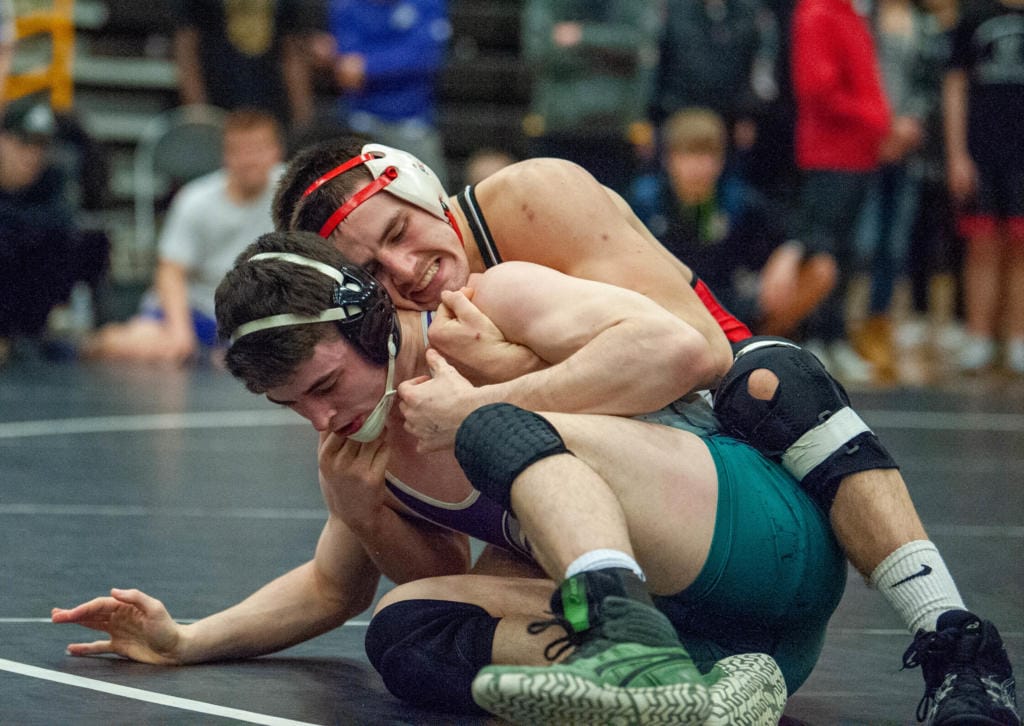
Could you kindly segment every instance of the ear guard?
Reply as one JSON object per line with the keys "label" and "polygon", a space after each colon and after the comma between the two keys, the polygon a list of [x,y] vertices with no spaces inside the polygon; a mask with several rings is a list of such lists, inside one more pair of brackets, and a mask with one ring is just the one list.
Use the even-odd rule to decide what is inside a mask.
{"label": "ear guard", "polygon": [[342,269],[296,254],[269,252],[255,255],[248,261],[278,259],[315,269],[332,278],[336,283],[332,296],[332,306],[313,316],[285,313],[261,318],[238,326],[231,339],[232,344],[244,336],[258,331],[277,327],[335,321],[342,335],[371,361],[379,365],[388,363],[390,357],[396,354],[400,343],[400,334],[393,303],[384,288],[370,275],[356,265],[344,265]]}

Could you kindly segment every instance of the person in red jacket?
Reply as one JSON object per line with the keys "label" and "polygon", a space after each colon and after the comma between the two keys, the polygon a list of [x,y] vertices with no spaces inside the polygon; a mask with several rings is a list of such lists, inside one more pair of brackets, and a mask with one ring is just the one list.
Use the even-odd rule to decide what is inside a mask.
{"label": "person in red jacket", "polygon": [[852,233],[872,172],[878,164],[880,147],[890,128],[890,109],[883,90],[873,41],[867,21],[857,12],[853,0],[799,0],[794,10],[791,45],[792,78],[796,105],[795,147],[797,164],[803,176],[799,200],[799,222],[808,254],[827,252],[836,258],[840,274],[832,294],[825,299],[808,323],[806,335],[808,345],[837,377],[850,383],[867,382],[873,373],[868,363],[855,354],[846,341],[844,303],[854,256]]}

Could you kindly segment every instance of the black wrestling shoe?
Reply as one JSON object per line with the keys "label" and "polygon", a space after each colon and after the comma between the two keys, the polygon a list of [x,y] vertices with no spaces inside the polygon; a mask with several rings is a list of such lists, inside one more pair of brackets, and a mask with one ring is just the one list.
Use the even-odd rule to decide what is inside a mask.
{"label": "black wrestling shoe", "polygon": [[1014,679],[1011,666],[998,631],[993,624],[963,610],[953,610],[940,615],[935,633],[919,630],[903,657],[904,669],[921,665],[926,687],[925,693],[917,709],[917,719],[931,726],[1021,726],[1021,721],[1017,710]]}

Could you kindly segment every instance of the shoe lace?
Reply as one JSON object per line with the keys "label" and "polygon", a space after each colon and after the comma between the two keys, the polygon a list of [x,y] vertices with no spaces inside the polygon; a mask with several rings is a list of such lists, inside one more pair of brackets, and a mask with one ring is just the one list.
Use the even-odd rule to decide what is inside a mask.
{"label": "shoe lace", "polygon": [[555,616],[550,619],[530,623],[527,627],[528,634],[537,635],[554,626],[562,627],[566,634],[552,641],[545,647],[544,654],[545,658],[550,661],[555,661],[571,648],[579,648],[586,640],[585,633],[575,632],[570,625],[568,620],[559,616]]}
{"label": "shoe lace", "polygon": [[979,650],[983,650],[985,645],[984,638],[965,638],[955,629],[939,632],[927,632],[919,631],[914,641],[903,654],[903,669],[921,666],[926,686],[924,695],[918,705],[916,715],[918,722],[923,722],[932,708],[942,696],[937,696],[940,687],[951,679],[956,685],[956,700],[963,705],[983,710],[990,699],[975,662]]}
{"label": "shoe lace", "polygon": [[921,667],[925,682],[925,692],[919,703],[915,714],[918,722],[923,722],[935,700],[935,694],[942,682],[946,663],[955,645],[955,636],[948,632],[932,632],[918,631],[914,640],[903,654],[901,670]]}

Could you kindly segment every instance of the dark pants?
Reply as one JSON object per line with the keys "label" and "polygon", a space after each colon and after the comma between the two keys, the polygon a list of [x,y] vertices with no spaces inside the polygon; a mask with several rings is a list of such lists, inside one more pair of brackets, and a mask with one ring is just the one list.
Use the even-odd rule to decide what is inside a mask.
{"label": "dark pants", "polygon": [[822,170],[805,171],[800,196],[799,222],[800,238],[809,253],[824,252],[831,254],[837,262],[839,272],[836,287],[808,319],[806,337],[828,342],[845,338],[845,298],[856,260],[854,245],[855,224],[866,194],[871,173]]}
{"label": "dark pants", "polygon": [[104,276],[108,266],[110,245],[107,235],[101,231],[62,230],[46,235],[33,235],[20,230],[14,234],[0,234],[0,337],[36,337],[44,332],[50,311],[56,306],[66,302],[74,282],[84,281],[94,290]]}

